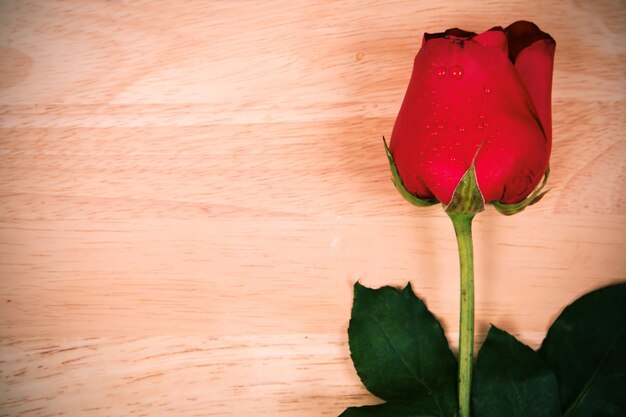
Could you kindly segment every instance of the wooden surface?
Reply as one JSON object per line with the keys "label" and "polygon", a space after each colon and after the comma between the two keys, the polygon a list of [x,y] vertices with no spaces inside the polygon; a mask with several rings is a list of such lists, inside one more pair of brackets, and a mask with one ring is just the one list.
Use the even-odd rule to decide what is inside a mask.
{"label": "wooden surface", "polygon": [[458,269],[452,226],[440,207],[419,210],[405,203],[392,185],[380,137],[390,134],[423,32],[457,26],[478,31],[524,18],[535,21],[558,41],[554,85],[554,145],[549,195],[539,204],[514,217],[504,217],[490,209],[475,220],[478,340],[490,322],[507,329],[535,348],[563,305],[587,291],[626,277],[626,145],[626,10],[622,1],[443,1],[395,2],[239,2],[3,1],[0,6],[0,416],[337,416],[345,406],[378,402],[362,388],[350,362],[346,334],[354,281],[373,286],[411,282],[442,322],[453,345],[457,345]]}

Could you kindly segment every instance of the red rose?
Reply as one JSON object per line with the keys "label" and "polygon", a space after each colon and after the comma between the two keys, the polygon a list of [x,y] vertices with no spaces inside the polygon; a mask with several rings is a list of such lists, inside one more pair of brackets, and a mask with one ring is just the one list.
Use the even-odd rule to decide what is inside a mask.
{"label": "red rose", "polygon": [[518,21],[506,28],[496,27],[479,35],[458,29],[449,29],[442,33],[424,35],[422,46],[415,59],[412,76],[392,133],[389,158],[401,181],[395,184],[426,204],[438,201],[449,207],[457,200],[467,199],[460,189],[474,190],[474,199],[481,205],[473,211],[480,211],[485,203],[492,203],[507,214],[518,211],[542,197],[536,192],[527,199],[547,172],[551,145],[551,89],[555,41],[531,22]]}

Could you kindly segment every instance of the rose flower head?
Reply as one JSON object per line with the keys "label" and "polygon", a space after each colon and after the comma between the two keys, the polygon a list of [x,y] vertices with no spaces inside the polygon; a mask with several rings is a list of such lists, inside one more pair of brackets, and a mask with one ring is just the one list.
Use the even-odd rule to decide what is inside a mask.
{"label": "rose flower head", "polygon": [[[421,48],[415,58],[413,70],[407,91],[393,129],[390,145],[387,151],[396,186],[407,199],[417,205],[428,205],[441,202],[449,213],[475,213],[484,209],[484,204],[491,203],[503,214],[514,214],[537,201],[546,193],[540,193],[547,177],[552,138],[551,115],[551,91],[555,43],[554,39],[531,22],[517,21],[506,28],[496,27],[479,34],[451,28],[442,33],[424,35]],[[543,177],[543,185],[537,188]]]}

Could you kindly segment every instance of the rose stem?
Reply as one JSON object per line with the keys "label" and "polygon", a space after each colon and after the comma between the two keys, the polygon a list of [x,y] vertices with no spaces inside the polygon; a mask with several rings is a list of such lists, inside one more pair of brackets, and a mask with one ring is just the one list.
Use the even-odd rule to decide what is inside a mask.
{"label": "rose stem", "polygon": [[460,326],[458,360],[458,379],[459,417],[470,417],[471,388],[474,340],[474,285],[473,250],[471,224],[475,214],[449,214],[454,226],[459,251],[460,269]]}

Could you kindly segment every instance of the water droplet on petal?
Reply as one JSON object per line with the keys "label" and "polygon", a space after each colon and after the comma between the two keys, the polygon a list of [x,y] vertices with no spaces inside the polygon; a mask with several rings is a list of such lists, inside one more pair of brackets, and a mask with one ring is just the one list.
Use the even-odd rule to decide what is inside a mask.
{"label": "water droplet on petal", "polygon": [[439,128],[437,129],[442,129],[444,128],[444,124],[443,122],[439,122],[437,126]]}
{"label": "water droplet on petal", "polygon": [[440,78],[445,76],[447,71],[446,67],[439,67],[436,69],[436,73],[439,78],[440,76]]}
{"label": "water droplet on petal", "polygon": [[483,119],[485,119],[485,115],[481,113],[479,116],[480,120],[476,123],[476,128],[480,130],[488,127],[489,125],[489,123],[488,122]]}
{"label": "water droplet on petal", "polygon": [[461,79],[463,76],[464,71],[462,66],[458,65],[452,65],[454,66],[450,67],[450,74],[453,79]]}
{"label": "water droplet on petal", "polygon": [[485,93],[489,94],[491,91],[491,86],[489,84],[485,84],[483,88]]}
{"label": "water droplet on petal", "polygon": [[432,150],[436,152],[438,149],[438,147],[437,146],[433,146],[432,149]]}
{"label": "water droplet on petal", "polygon": [[465,131],[465,127],[464,126],[460,124],[460,125],[457,126],[457,130],[460,132],[464,132]]}
{"label": "water droplet on petal", "polygon": [[450,156],[450,161],[452,162],[456,161],[456,159],[453,155],[451,158]]}
{"label": "water droplet on petal", "polygon": [[457,146],[460,146],[462,144],[460,143],[462,142],[459,141],[455,142],[456,147]]}

